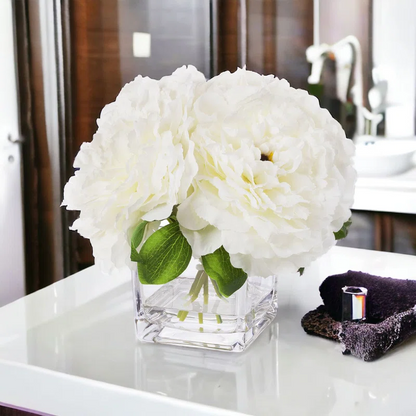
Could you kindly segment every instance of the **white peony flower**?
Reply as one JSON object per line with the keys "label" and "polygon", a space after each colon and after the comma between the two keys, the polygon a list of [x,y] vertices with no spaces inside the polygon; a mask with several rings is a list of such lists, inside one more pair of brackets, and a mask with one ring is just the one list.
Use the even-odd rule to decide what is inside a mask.
{"label": "white peony flower", "polygon": [[139,76],[123,88],[115,101],[104,108],[97,123],[98,129],[91,143],[83,143],[73,165],[78,169],[65,187],[63,204],[70,210],[82,211],[72,228],[91,241],[96,261],[108,272],[114,267],[121,268],[129,263],[131,233],[133,228],[142,220],[152,221],[165,219],[171,214],[173,206],[179,204],[187,198],[190,186],[198,168],[194,154],[194,143],[189,139],[190,133],[195,127],[196,121],[193,115],[193,104],[199,93],[199,89],[205,82],[205,77],[193,67],[181,67],[171,75],[158,81]]}
{"label": "white peony flower", "polygon": [[286,81],[244,70],[224,73],[205,83],[205,77],[193,67],[183,67],[158,81],[140,76],[123,88],[115,102],[105,107],[98,122],[98,130],[91,143],[84,143],[73,165],[79,169],[66,185],[63,205],[69,209],[81,211],[72,228],[91,240],[96,261],[109,271],[129,264],[131,232],[134,227],[144,220],[153,222],[147,233],[148,237],[171,214],[174,206],[180,205],[176,216],[196,258],[213,252],[222,246],[228,251],[232,264],[252,275],[263,276],[294,271],[307,266],[335,243],[334,235],[350,217],[356,176],[351,164],[355,146],[345,136],[339,124],[324,110],[320,108],[317,100],[303,91],[292,89]]}
{"label": "white peony flower", "polygon": [[328,111],[320,108],[317,99],[304,91],[291,88],[287,82],[270,76],[265,77],[243,69],[231,74],[226,72],[208,81],[203,92],[195,101],[195,113],[198,119],[191,138],[195,145],[195,154],[199,171],[192,180],[193,191],[179,206],[177,217],[183,233],[192,247],[194,257],[200,257],[222,246],[228,251],[232,264],[251,275],[266,276],[283,272],[294,272],[308,265],[335,244],[334,235],[350,217],[356,175],[351,163],[355,146],[346,137],[340,125],[330,115]]}

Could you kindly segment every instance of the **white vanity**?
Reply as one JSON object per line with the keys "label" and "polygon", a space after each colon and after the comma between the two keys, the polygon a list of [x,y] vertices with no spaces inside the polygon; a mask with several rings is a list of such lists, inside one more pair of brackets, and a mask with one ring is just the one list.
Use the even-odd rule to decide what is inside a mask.
{"label": "white vanity", "polygon": [[356,150],[356,167],[358,172],[353,209],[353,223],[348,238],[340,243],[343,245],[410,254],[416,254],[414,242],[416,237],[416,223],[414,215],[416,214],[416,139],[378,139],[367,137],[370,141],[358,142]]}
{"label": "white vanity", "polygon": [[352,208],[356,210],[410,214],[416,214],[416,168],[398,176],[385,178],[360,178],[357,180],[354,204]]}
{"label": "white vanity", "polygon": [[358,174],[358,179],[356,185],[355,199],[353,209],[358,210],[388,212],[410,214],[416,214],[416,138],[406,140],[381,138],[373,141],[370,135],[357,143],[356,150],[356,167]]}

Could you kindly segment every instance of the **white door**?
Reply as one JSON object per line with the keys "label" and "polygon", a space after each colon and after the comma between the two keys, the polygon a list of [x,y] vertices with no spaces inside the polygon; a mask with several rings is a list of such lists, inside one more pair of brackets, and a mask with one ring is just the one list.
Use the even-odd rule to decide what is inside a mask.
{"label": "white door", "polygon": [[22,196],[22,165],[20,144],[16,142],[19,138],[18,107],[18,99],[14,39],[12,7],[12,0],[0,0],[0,7],[0,307],[25,295],[25,276],[24,253]]}

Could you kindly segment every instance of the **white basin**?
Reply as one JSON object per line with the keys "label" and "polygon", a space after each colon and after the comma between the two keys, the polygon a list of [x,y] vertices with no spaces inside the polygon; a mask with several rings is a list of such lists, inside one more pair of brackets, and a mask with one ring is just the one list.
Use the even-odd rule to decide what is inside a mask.
{"label": "white basin", "polygon": [[356,145],[355,166],[359,177],[384,177],[397,175],[403,173],[416,166],[414,158],[416,151],[416,139],[405,140],[397,139],[381,139],[375,140],[370,138],[366,141],[361,142]]}

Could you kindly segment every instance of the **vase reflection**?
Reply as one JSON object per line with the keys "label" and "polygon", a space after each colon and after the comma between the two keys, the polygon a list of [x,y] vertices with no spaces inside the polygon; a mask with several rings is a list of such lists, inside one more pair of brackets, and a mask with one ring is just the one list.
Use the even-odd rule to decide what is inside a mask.
{"label": "vase reflection", "polygon": [[248,354],[225,354],[220,352],[151,345],[139,344],[136,349],[136,388],[142,390],[162,395],[251,414],[275,414],[278,408],[278,402],[269,398],[279,396],[278,365],[278,323],[274,321],[263,333],[253,345]]}

